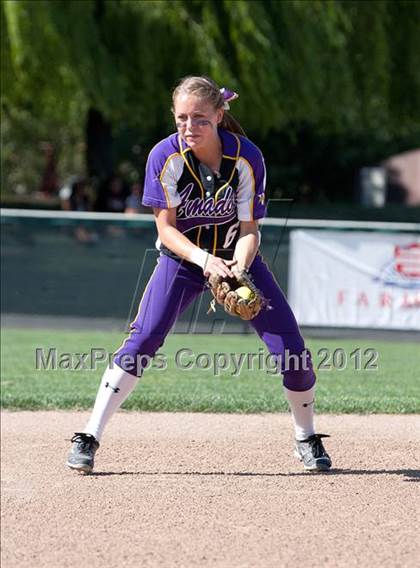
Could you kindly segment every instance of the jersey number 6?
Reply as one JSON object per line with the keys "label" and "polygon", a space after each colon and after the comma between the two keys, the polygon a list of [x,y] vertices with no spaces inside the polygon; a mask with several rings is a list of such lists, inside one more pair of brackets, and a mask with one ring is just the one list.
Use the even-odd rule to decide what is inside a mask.
{"label": "jersey number 6", "polygon": [[228,229],[223,246],[224,249],[228,248],[231,244],[235,238],[236,235],[240,224],[240,220],[238,222],[234,224]]}

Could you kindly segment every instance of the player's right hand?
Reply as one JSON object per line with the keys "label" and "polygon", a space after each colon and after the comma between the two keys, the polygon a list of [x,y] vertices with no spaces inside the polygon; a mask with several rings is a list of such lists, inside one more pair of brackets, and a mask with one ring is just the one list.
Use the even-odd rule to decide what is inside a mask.
{"label": "player's right hand", "polygon": [[226,260],[216,256],[209,254],[208,258],[203,270],[205,276],[208,278],[212,276],[218,275],[222,277],[234,277],[233,273],[229,268],[238,262],[235,260]]}

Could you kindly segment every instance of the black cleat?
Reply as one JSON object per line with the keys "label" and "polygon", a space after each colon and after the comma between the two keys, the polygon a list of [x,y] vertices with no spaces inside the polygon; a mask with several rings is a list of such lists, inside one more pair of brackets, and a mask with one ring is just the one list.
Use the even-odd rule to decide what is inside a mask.
{"label": "black cleat", "polygon": [[310,471],[327,471],[331,468],[332,462],[322,443],[321,438],[328,437],[330,435],[320,434],[315,434],[302,441],[296,441],[295,454],[298,459],[303,462],[304,469]]}
{"label": "black cleat", "polygon": [[94,457],[96,452],[99,447],[99,442],[92,435],[84,433],[75,433],[71,440],[73,445],[66,464],[70,468],[76,470],[79,472],[88,474],[92,472],[94,464]]}

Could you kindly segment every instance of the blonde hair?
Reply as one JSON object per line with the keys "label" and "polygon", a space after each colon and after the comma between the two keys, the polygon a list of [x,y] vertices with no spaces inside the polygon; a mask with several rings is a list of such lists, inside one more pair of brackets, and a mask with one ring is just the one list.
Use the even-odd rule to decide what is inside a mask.
{"label": "blonde hair", "polygon": [[[224,108],[225,100],[221,91],[217,84],[211,79],[205,76],[187,76],[182,79],[174,90],[172,96],[172,111],[174,112],[176,98],[181,94],[194,95],[210,103],[215,110]],[[230,132],[246,136],[245,132],[238,121],[229,112],[225,110],[220,126]]]}

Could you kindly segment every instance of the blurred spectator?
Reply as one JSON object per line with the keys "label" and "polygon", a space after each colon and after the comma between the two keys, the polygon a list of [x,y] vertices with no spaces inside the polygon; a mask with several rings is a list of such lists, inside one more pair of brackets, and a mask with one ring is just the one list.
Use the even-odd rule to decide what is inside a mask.
{"label": "blurred spectator", "polygon": [[[67,184],[60,189],[59,194],[62,209],[66,211],[88,212],[92,210],[88,183],[84,178],[78,177],[74,177],[69,180]],[[89,244],[97,241],[98,237],[96,233],[92,231],[83,224],[79,224],[74,229],[73,233],[76,239],[80,242]]]}
{"label": "blurred spectator", "polygon": [[105,212],[112,212],[119,213],[125,211],[125,203],[128,192],[122,179],[118,175],[113,175],[108,178],[100,185],[97,199],[95,207],[96,211]]}
{"label": "blurred spectator", "polygon": [[150,208],[146,207],[141,204],[143,189],[142,184],[138,182],[131,184],[130,193],[126,199],[125,208],[125,213],[129,214],[138,213],[150,213]]}
{"label": "blurred spectator", "polygon": [[79,177],[73,177],[60,189],[59,194],[62,209],[69,211],[92,211],[87,181],[83,178]]}
{"label": "blurred spectator", "polygon": [[127,198],[125,204],[125,213],[132,214],[139,213],[140,210],[142,186],[138,183],[131,184],[130,193]]}

